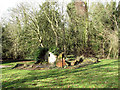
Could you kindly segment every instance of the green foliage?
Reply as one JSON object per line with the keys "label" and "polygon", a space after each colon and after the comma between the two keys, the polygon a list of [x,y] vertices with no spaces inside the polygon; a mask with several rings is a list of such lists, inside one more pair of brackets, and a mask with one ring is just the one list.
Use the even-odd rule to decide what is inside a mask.
{"label": "green foliage", "polygon": [[[17,6],[16,8],[12,8],[10,11],[10,17],[7,21],[3,21],[2,23],[3,25],[2,38],[3,58],[23,59],[28,57],[33,58],[35,52],[37,52],[40,54],[41,51],[37,50],[39,46],[44,47],[48,47],[50,51],[57,55],[62,52],[65,51],[66,54],[72,54],[77,56],[82,55],[90,56],[91,55],[95,56],[97,55],[102,56],[105,58],[117,58],[118,56],[118,32],[120,25],[119,15],[119,11],[120,3],[116,9],[116,3],[114,2],[106,3],[106,5],[103,5],[103,4],[99,2],[99,3],[92,4],[88,12],[89,17],[86,17],[76,14],[75,6],[74,2],[68,4],[67,7],[67,12],[69,16],[69,18],[65,17],[67,16],[60,13],[61,9],[59,8],[59,4],[56,2],[44,2],[38,9],[31,7],[32,5],[22,3]],[[37,58],[37,53],[36,55],[36,60]]]}
{"label": "green foliage", "polygon": [[59,55],[60,51],[61,52],[59,48],[55,46],[53,46],[48,50],[51,52],[56,55]]}
{"label": "green foliage", "polygon": [[40,47],[35,51],[34,59],[37,61],[40,60],[40,62],[44,62],[45,58],[44,57],[46,53],[48,50],[48,48],[44,48]]}
{"label": "green foliage", "polygon": [[12,54],[10,54],[10,49],[12,45],[12,43],[9,38],[8,35],[10,35],[6,32],[6,28],[8,27],[2,27],[2,50],[3,54],[2,52],[2,58],[5,59],[12,58]]}
{"label": "green foliage", "polygon": [[75,5],[73,1],[71,4],[70,2],[67,6],[67,12],[71,20],[74,20],[75,17],[74,16],[76,15],[75,6],[73,5]]}

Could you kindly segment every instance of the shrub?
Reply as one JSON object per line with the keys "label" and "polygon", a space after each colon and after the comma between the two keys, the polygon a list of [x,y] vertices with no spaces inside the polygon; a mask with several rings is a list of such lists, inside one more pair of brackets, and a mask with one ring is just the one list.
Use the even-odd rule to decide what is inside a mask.
{"label": "shrub", "polygon": [[54,46],[50,48],[49,51],[58,56],[59,55],[60,49],[58,47]]}
{"label": "shrub", "polygon": [[45,60],[45,55],[49,49],[48,48],[44,48],[40,47],[36,50],[34,57],[34,58],[37,62],[36,63],[44,62]]}

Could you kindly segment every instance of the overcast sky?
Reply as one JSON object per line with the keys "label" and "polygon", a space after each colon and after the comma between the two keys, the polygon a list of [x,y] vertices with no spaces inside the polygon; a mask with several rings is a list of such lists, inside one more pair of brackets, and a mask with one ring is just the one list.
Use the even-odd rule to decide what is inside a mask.
{"label": "overcast sky", "polygon": [[[8,9],[14,7],[21,2],[27,2],[34,3],[35,6],[36,4],[44,2],[46,0],[0,0],[0,18],[5,15]],[[99,1],[104,2],[110,2],[111,0],[89,0],[90,4],[92,2],[101,2]],[[64,3],[68,4],[68,3],[72,1],[72,0],[58,0],[59,2],[63,2],[64,1]],[[120,0],[112,0],[118,2]],[[89,1],[87,0],[82,0],[85,1]],[[53,0],[48,0],[51,1]]]}

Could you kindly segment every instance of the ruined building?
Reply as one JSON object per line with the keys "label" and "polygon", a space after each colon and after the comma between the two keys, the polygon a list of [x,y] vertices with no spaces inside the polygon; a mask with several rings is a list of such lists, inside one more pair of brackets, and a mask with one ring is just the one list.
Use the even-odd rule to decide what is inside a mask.
{"label": "ruined building", "polygon": [[87,3],[86,3],[81,0],[74,0],[75,6],[75,7],[77,14],[84,16],[88,16],[87,11],[88,13],[87,8]]}

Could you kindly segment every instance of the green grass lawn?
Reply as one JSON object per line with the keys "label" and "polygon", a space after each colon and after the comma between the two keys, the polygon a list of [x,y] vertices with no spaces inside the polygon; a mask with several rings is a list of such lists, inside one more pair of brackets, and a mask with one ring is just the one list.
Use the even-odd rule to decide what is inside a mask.
{"label": "green grass lawn", "polygon": [[[100,60],[101,62],[83,67],[82,67],[78,69],[60,69],[42,70],[24,70],[10,69],[10,67],[2,69],[2,88],[5,89],[10,88],[8,89],[19,88],[118,88],[118,60]],[[2,65],[14,65],[17,63],[13,62],[15,63],[8,63]]]}

